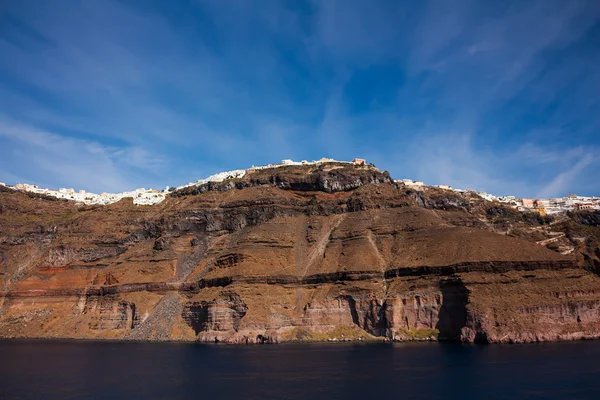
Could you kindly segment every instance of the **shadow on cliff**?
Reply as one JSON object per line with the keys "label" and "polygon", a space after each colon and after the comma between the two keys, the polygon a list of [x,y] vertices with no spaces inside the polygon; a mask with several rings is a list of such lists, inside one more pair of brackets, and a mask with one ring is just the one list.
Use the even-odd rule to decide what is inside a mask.
{"label": "shadow on cliff", "polygon": [[188,312],[185,319],[188,324],[194,331],[196,335],[203,331],[207,330],[208,321],[209,317],[208,312],[208,308],[204,302],[199,304],[195,304],[188,307]]}
{"label": "shadow on cliff", "polygon": [[438,322],[435,328],[439,331],[438,340],[455,341],[461,341],[461,329],[466,325],[467,319],[467,311],[466,307],[469,301],[469,292],[460,278],[450,278],[445,280],[440,281],[440,288],[442,295],[442,302],[438,317]]}
{"label": "shadow on cliff", "polygon": [[355,325],[360,326],[358,312],[357,313],[356,303],[355,299],[352,296],[348,295],[344,295],[346,296],[342,296],[348,303],[350,310],[353,322]]}

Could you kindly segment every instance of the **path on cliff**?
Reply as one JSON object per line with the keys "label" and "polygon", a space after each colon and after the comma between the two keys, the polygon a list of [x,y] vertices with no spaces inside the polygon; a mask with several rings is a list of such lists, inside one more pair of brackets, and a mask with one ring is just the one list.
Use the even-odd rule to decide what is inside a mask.
{"label": "path on cliff", "polygon": [[550,226],[551,226],[567,221],[569,218],[565,216],[562,216],[551,222],[547,224],[536,227],[530,228],[530,231],[536,231],[548,228]]}
{"label": "path on cliff", "polygon": [[565,237],[565,234],[563,233],[557,236],[547,239],[540,241],[535,242],[540,245],[546,246],[548,244],[558,241],[560,238]]}

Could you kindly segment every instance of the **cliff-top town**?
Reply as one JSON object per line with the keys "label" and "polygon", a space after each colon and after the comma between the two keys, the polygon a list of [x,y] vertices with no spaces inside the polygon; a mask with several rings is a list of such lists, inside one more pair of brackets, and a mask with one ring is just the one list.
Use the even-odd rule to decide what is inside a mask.
{"label": "cliff-top town", "polygon": [[[108,205],[119,201],[124,198],[133,198],[133,203],[137,205],[151,205],[160,203],[165,199],[169,192],[187,187],[200,185],[210,182],[221,182],[227,179],[244,177],[247,172],[263,169],[284,167],[294,165],[317,165],[327,163],[366,165],[366,160],[357,158],[351,161],[340,161],[329,158],[323,158],[310,162],[305,160],[298,162],[287,159],[278,164],[270,164],[263,166],[253,166],[248,169],[235,170],[222,172],[176,188],[167,187],[162,190],[140,188],[135,190],[118,193],[106,193],[97,194],[81,190],[77,191],[71,188],[61,188],[57,190],[40,188],[36,185],[19,183],[14,186],[10,186],[0,181],[0,185],[17,190],[41,194],[91,205]],[[497,201],[508,205],[522,212],[537,212],[542,215],[553,214],[575,210],[600,209],[600,196],[581,196],[570,194],[564,197],[543,199],[523,198],[518,198],[514,196],[496,196],[483,192],[478,192],[471,190],[456,189],[446,185],[427,186],[423,181],[414,181],[410,179],[395,180],[395,182],[417,190],[429,187],[458,192],[474,192],[482,198],[488,201]]]}

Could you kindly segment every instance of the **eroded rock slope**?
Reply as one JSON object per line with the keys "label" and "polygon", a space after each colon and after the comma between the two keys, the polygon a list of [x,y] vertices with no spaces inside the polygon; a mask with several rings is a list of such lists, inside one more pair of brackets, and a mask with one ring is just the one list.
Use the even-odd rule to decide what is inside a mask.
{"label": "eroded rock slope", "polygon": [[152,206],[134,206],[129,199],[107,206],[87,206],[16,192],[0,187],[0,337],[43,337],[148,340],[190,340],[246,343],[306,340],[391,339],[397,340],[432,339],[487,342],[525,342],[564,339],[596,338],[600,336],[600,289],[597,215],[589,214],[566,215],[554,219],[522,214],[474,196],[435,189],[411,190],[393,182],[388,174],[368,166],[333,165],[295,166],[251,172],[240,178],[188,188],[172,194],[165,202]]}

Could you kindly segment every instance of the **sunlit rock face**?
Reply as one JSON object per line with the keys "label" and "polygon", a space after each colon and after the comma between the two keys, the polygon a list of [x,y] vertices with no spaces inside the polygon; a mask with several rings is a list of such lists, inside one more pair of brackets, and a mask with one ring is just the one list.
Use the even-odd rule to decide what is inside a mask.
{"label": "sunlit rock face", "polygon": [[140,208],[129,198],[106,206],[86,206],[0,186],[0,337],[92,338],[138,340],[180,340],[233,343],[270,343],[311,340],[447,340],[471,342],[527,342],[600,337],[599,229],[594,211],[543,217],[520,213],[470,193],[423,187],[415,188],[393,181],[387,173],[363,164],[325,162],[316,164],[251,169],[234,176],[180,188],[169,193],[161,203]]}

